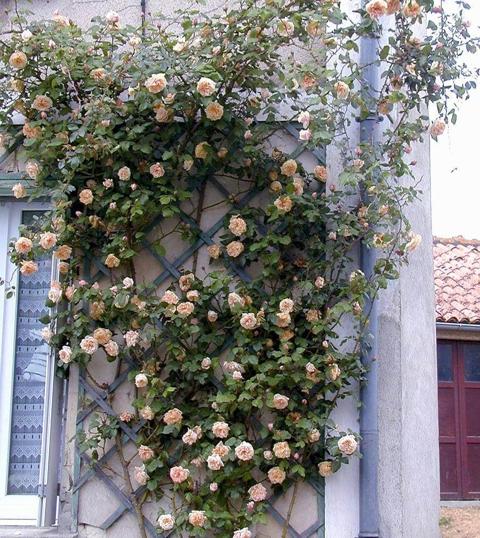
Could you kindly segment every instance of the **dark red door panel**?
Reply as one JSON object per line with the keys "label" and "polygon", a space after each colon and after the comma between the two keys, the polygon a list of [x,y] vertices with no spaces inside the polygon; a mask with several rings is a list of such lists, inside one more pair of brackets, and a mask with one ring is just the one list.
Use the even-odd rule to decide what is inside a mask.
{"label": "dark red door panel", "polygon": [[439,341],[437,346],[438,368],[439,423],[441,495],[442,499],[480,499],[480,342]]}

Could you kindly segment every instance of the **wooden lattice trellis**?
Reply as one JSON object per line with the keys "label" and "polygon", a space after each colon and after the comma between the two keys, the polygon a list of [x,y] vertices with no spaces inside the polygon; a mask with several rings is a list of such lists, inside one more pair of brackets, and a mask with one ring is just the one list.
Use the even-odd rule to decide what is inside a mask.
{"label": "wooden lattice trellis", "polygon": [[[158,263],[159,273],[151,280],[155,288],[168,284],[171,279],[177,280],[185,264],[203,248],[214,243],[214,238],[223,228],[226,215],[248,205],[260,192],[251,190],[239,199],[231,196],[231,192],[215,178],[209,178],[208,183],[223,199],[228,208],[219,219],[206,230],[202,230],[200,223],[183,211],[178,217],[196,233],[197,240],[182,252],[172,261],[159,254],[150,241],[144,240],[144,250]],[[134,513],[135,509],[128,495],[106,470],[117,452],[115,445],[108,448],[98,461],[94,462],[87,452],[82,452],[77,444],[75,452],[74,467],[74,483],[72,489],[72,527],[77,529],[79,521],[80,494],[83,487],[92,479],[100,480],[118,502],[118,507],[99,525],[102,530],[108,530],[126,514]],[[111,403],[118,389],[128,383],[129,373],[138,366],[128,358],[124,358],[122,369],[114,381],[103,389],[91,384],[85,371],[79,372],[79,408],[76,421],[77,434],[83,432],[92,414],[97,412],[112,416],[118,416]],[[325,538],[325,520],[324,481],[320,479],[308,481],[317,499],[317,519],[306,528],[300,531],[295,529],[291,520],[288,527],[289,536],[293,538]],[[289,154],[293,158],[300,158],[307,151],[321,164],[325,164],[325,154],[323,150],[306,150],[303,145],[298,145],[298,126],[285,123],[282,127],[284,136],[291,137],[295,140],[295,149]],[[109,271],[98,258],[89,257],[87,252],[83,278],[93,282],[109,275]],[[142,423],[138,423],[132,427],[124,422],[119,422],[123,444],[134,443]],[[285,526],[285,519],[276,505],[279,499],[277,495],[269,499],[268,513],[281,526]],[[251,278],[246,270],[236,263],[230,261],[226,268],[239,278],[247,281]],[[145,518],[145,525],[147,532],[151,537],[165,536],[174,536],[174,532],[159,534],[152,520]],[[159,218],[151,224],[146,236],[160,224],[163,219]],[[145,493],[145,486],[137,488],[134,493],[138,499]],[[12,179],[12,175],[8,173],[8,179]],[[223,349],[229,346],[226,342]]]}
{"label": "wooden lattice trellis", "polygon": [[[156,289],[173,279],[178,279],[185,264],[203,247],[213,244],[215,235],[223,229],[226,215],[248,205],[259,193],[253,189],[238,200],[232,199],[231,194],[216,178],[210,178],[209,183],[230,206],[223,216],[205,231],[201,229],[200,223],[182,211],[178,217],[196,233],[197,241],[182,252],[172,261],[159,254],[149,241],[145,241],[144,248],[158,263],[160,273],[152,280]],[[74,484],[72,492],[72,505],[74,525],[78,525],[78,512],[81,488],[92,478],[100,479],[117,500],[120,506],[101,523],[100,528],[105,530],[110,528],[127,513],[134,513],[134,507],[129,497],[115,481],[105,472],[104,468],[116,454],[116,448],[112,445],[97,462],[93,462],[88,454],[77,449],[74,467]],[[77,417],[77,432],[83,432],[86,422],[95,411],[114,416],[118,415],[109,402],[119,387],[128,382],[128,373],[137,366],[128,359],[124,359],[125,365],[119,376],[107,387],[103,390],[91,385],[84,371],[79,374],[79,411]],[[291,521],[288,527],[289,536],[293,538],[325,538],[324,480],[320,479],[308,481],[317,498],[317,520],[301,531],[296,530]],[[109,270],[96,258],[86,258],[84,278],[96,281],[109,274]],[[124,422],[119,422],[123,443],[135,442],[141,422],[132,428]],[[277,496],[269,499],[268,513],[281,526],[285,526],[285,519],[276,507]],[[249,280],[250,276],[246,270],[234,262],[229,262],[227,269],[243,280]],[[145,527],[150,537],[173,536],[175,532],[159,534],[154,523],[145,517]],[[298,137],[298,126],[288,124],[282,128],[297,141]],[[309,151],[320,164],[325,164],[325,153],[321,150]],[[298,144],[291,154],[291,158],[300,158],[306,150],[304,146]],[[134,494],[139,498],[145,493],[145,486],[137,488]],[[152,223],[148,232],[152,231],[162,222],[160,217]]]}

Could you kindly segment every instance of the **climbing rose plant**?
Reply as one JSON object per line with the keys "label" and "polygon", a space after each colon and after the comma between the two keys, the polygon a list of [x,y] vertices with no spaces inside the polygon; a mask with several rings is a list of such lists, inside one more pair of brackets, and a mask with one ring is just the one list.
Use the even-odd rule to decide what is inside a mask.
{"label": "climbing rose plant", "polygon": [[[140,536],[146,536],[141,504],[147,499],[162,499],[158,528],[192,536],[250,537],[249,526],[263,520],[268,498],[312,477],[328,477],[359,453],[359,434],[336,425],[330,416],[340,400],[354,394],[365,373],[360,359],[370,304],[420,242],[403,211],[417,196],[411,150],[428,136],[437,137],[457,118],[451,97],[464,97],[474,85],[463,56],[477,49],[463,16],[463,2],[452,16],[427,1],[373,0],[355,12],[343,11],[336,0],[243,0],[214,15],[195,10],[169,18],[161,16],[138,28],[126,26],[115,12],[96,18],[86,31],[59,13],[49,21],[33,21],[17,13],[0,47],[2,144],[11,149],[20,140],[29,181],[14,186],[14,196],[49,197],[52,209],[32,224],[11,244],[11,257],[23,275],[36,273],[38,259],[51,254],[58,261],[59,277],[51,285],[43,335],[55,351],[60,371],[66,373],[73,362],[85,369],[93,384],[98,384],[90,364],[93,356],[119,365],[134,364],[135,399],[117,416],[98,415],[81,437],[81,447],[97,462],[114,440],[129,497],[136,510]],[[230,194],[224,229],[208,245],[209,267],[199,269],[197,256],[167,289],[158,290],[137,268],[154,222],[170,223],[185,241],[197,242],[202,214],[209,210],[204,194],[214,180]],[[311,165],[279,148],[283,125],[299,125],[299,143],[305,150],[326,147],[335,160],[332,177],[322,164]],[[362,37],[380,36],[375,62],[381,71],[381,88],[369,89],[358,53]],[[368,276],[355,268],[353,254],[360,244],[376,251],[375,268]],[[125,456],[119,424],[138,425],[138,451],[133,459]],[[377,142],[356,140],[358,121],[373,119],[383,120]],[[82,280],[85,256],[100,260],[108,276],[96,283]],[[153,245],[158,256],[172,259],[168,226],[159,225]],[[244,192],[261,192],[261,204],[241,204]],[[425,111],[433,103],[438,113],[431,123]],[[138,498],[133,491],[144,484],[147,495]]]}

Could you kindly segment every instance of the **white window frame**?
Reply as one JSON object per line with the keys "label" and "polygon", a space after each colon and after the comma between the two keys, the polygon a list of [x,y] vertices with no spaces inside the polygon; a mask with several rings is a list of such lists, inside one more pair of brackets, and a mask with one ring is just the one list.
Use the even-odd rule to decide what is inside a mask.
{"label": "white window frame", "polygon": [[[59,456],[59,437],[61,417],[57,416],[60,388],[59,381],[55,374],[55,359],[51,356],[47,367],[46,376],[41,457],[39,479],[39,491],[37,495],[7,495],[9,465],[12,409],[13,405],[14,371],[16,347],[16,332],[18,305],[18,294],[7,299],[5,289],[0,288],[0,455],[0,525],[42,526],[55,524],[57,497],[57,475]],[[47,203],[37,202],[28,203],[0,197],[0,275],[5,277],[6,283],[10,282],[15,285],[15,291],[18,292],[18,274],[8,255],[8,245],[12,238],[18,237],[24,211],[45,210],[49,207]],[[57,267],[53,267],[52,278],[56,276]]]}

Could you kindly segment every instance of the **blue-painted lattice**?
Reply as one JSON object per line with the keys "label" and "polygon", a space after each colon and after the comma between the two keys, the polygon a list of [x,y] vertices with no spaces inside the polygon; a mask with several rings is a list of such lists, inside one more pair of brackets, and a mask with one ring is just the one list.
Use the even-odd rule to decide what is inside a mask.
{"label": "blue-painted lattice", "polygon": [[[106,470],[117,452],[114,445],[105,452],[98,462],[94,462],[86,452],[77,451],[74,471],[73,502],[73,525],[75,529],[78,522],[79,497],[81,489],[88,481],[95,478],[101,481],[118,501],[118,507],[100,525],[100,529],[109,529],[127,513],[134,513],[134,507],[129,496]],[[159,254],[149,242],[145,240],[144,247],[146,252],[155,259],[159,267],[159,274],[151,280],[156,287],[179,277],[184,266],[201,248],[214,243],[214,237],[222,230],[225,220],[225,215],[205,231],[200,228],[200,223],[182,211],[178,217],[195,232],[197,239],[194,244],[180,253],[171,261]],[[94,411],[113,416],[117,416],[110,403],[115,392],[127,381],[129,372],[137,367],[134,363],[127,360],[123,369],[112,384],[102,390],[91,383],[85,372],[80,372],[79,400],[80,404],[77,419],[77,432],[83,432],[86,424]],[[317,496],[317,520],[306,529],[300,532],[295,529],[290,521],[288,528],[288,536],[292,538],[325,538],[324,495],[324,483],[322,479],[309,481]],[[217,191],[230,206],[229,211],[234,211],[247,205],[258,195],[257,191],[247,192],[241,199],[232,198],[231,194],[216,178],[209,178],[208,184]],[[98,281],[111,273],[98,259],[89,259],[86,265],[84,278],[94,281]],[[132,427],[120,421],[123,442],[127,444],[136,440],[136,434],[141,424]],[[298,158],[306,151],[312,153],[319,163],[325,164],[325,154],[322,150],[311,151],[300,145],[291,154],[291,158]],[[275,505],[276,498],[271,498],[269,504],[269,515],[281,525],[285,526],[285,520]],[[151,537],[174,537],[174,533],[159,534],[151,521],[145,517],[145,528]],[[242,279],[250,279],[248,273],[241,267],[233,262],[229,262],[227,269]],[[289,124],[283,127],[286,132],[298,140],[298,127]],[[151,226],[147,233],[152,232],[162,222],[160,217]],[[134,493],[138,499],[146,492],[142,485]]]}

